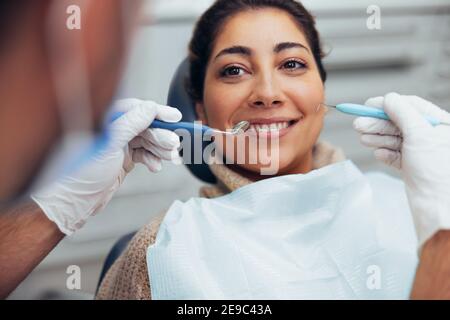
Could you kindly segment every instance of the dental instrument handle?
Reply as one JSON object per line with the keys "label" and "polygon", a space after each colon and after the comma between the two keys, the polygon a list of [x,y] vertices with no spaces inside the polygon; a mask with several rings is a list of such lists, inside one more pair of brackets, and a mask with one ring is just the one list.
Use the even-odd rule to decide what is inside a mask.
{"label": "dental instrument handle", "polygon": [[151,123],[150,128],[159,129],[163,129],[173,131],[180,129],[183,129],[188,131],[191,133],[204,133],[210,129],[209,127],[191,122],[179,122],[173,123],[165,122],[158,120],[154,120],[152,124]]}
{"label": "dental instrument handle", "polygon": [[[377,118],[379,119],[390,120],[389,116],[382,110],[377,108],[357,104],[347,103],[343,103],[335,106],[336,109],[344,113],[358,116],[367,117]],[[436,126],[442,124],[437,118],[430,116],[423,116],[432,126]]]}
{"label": "dental instrument handle", "polygon": [[[154,120],[150,125],[149,128],[159,129],[163,129],[171,131],[174,131],[178,129],[183,129],[188,131],[193,134],[197,133],[201,133],[203,134],[212,129],[207,126],[198,124],[193,122],[181,122],[171,123],[158,120]],[[110,118],[112,122],[116,120],[125,114],[124,112],[116,112]]]}

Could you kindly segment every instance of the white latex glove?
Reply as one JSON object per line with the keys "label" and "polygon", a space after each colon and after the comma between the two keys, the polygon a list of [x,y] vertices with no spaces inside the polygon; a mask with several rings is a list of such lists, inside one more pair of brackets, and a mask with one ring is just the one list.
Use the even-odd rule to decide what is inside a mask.
{"label": "white latex glove", "polygon": [[439,230],[450,229],[450,126],[442,125],[434,127],[424,119],[423,115],[433,116],[441,121],[450,122],[450,114],[427,101],[415,96],[402,96],[395,93],[391,93],[383,97],[370,98],[365,105],[381,108],[388,114],[392,122],[370,118],[357,118],[354,122],[354,128],[362,134],[361,141],[366,146],[375,148],[375,157],[385,163],[401,170],[416,228],[420,247]]}
{"label": "white latex glove", "polygon": [[123,116],[113,122],[110,128],[111,140],[108,148],[98,156],[93,157],[90,161],[74,174],[64,177],[46,189],[37,192],[31,196],[51,221],[55,222],[63,233],[70,235],[83,226],[89,217],[96,214],[105,207],[121,184],[126,176],[134,167],[135,163],[143,163],[152,173],[161,170],[161,160],[172,160],[177,158],[177,148],[181,145],[178,136],[172,132],[160,129],[147,129],[155,118],[168,122],[178,122],[183,117],[177,109],[159,105],[150,101],[143,101],[136,99],[118,100],[112,107],[113,112],[126,112]]}

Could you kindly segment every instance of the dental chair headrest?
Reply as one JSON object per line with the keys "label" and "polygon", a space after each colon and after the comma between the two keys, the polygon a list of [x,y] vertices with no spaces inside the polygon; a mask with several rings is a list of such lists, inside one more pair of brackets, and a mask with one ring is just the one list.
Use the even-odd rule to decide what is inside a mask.
{"label": "dental chair headrest", "polygon": [[[197,120],[195,109],[195,105],[188,93],[186,84],[189,77],[190,67],[189,60],[185,58],[178,68],[172,80],[170,87],[167,101],[167,105],[178,108],[181,112],[183,116],[182,121],[193,122]],[[203,181],[209,183],[216,183],[216,178],[210,170],[208,165],[202,161],[202,164],[194,164],[194,156],[192,151],[192,154],[191,164],[186,164],[191,173]],[[203,150],[208,143],[206,141],[203,145]],[[190,150],[194,150],[193,145]]]}

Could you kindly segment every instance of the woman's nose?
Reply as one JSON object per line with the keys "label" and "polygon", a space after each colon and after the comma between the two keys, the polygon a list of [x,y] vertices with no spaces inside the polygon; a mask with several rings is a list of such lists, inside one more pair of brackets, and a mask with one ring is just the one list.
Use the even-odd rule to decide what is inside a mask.
{"label": "woman's nose", "polygon": [[284,100],[282,96],[282,92],[278,83],[273,77],[262,77],[256,83],[249,101],[251,107],[264,108],[278,107],[282,105]]}

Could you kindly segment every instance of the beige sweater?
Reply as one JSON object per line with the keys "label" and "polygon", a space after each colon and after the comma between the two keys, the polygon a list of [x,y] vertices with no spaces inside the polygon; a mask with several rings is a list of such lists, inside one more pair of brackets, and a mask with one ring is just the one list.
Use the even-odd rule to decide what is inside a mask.
{"label": "beige sweater", "polygon": [[[126,300],[130,299],[134,300],[151,299],[151,294],[148,271],[146,261],[147,248],[155,242],[156,236],[160,225],[164,217],[165,213],[143,227],[134,237],[130,242],[127,248],[111,267],[104,278],[97,294],[96,299],[115,299]],[[223,165],[211,165],[211,170],[219,182],[215,185],[202,187],[200,191],[200,196],[208,198],[212,198],[224,195],[252,182],[248,179],[236,173]],[[324,142],[320,142],[316,144],[313,153],[313,168],[316,169],[344,160],[345,158],[341,150],[334,147]]]}

